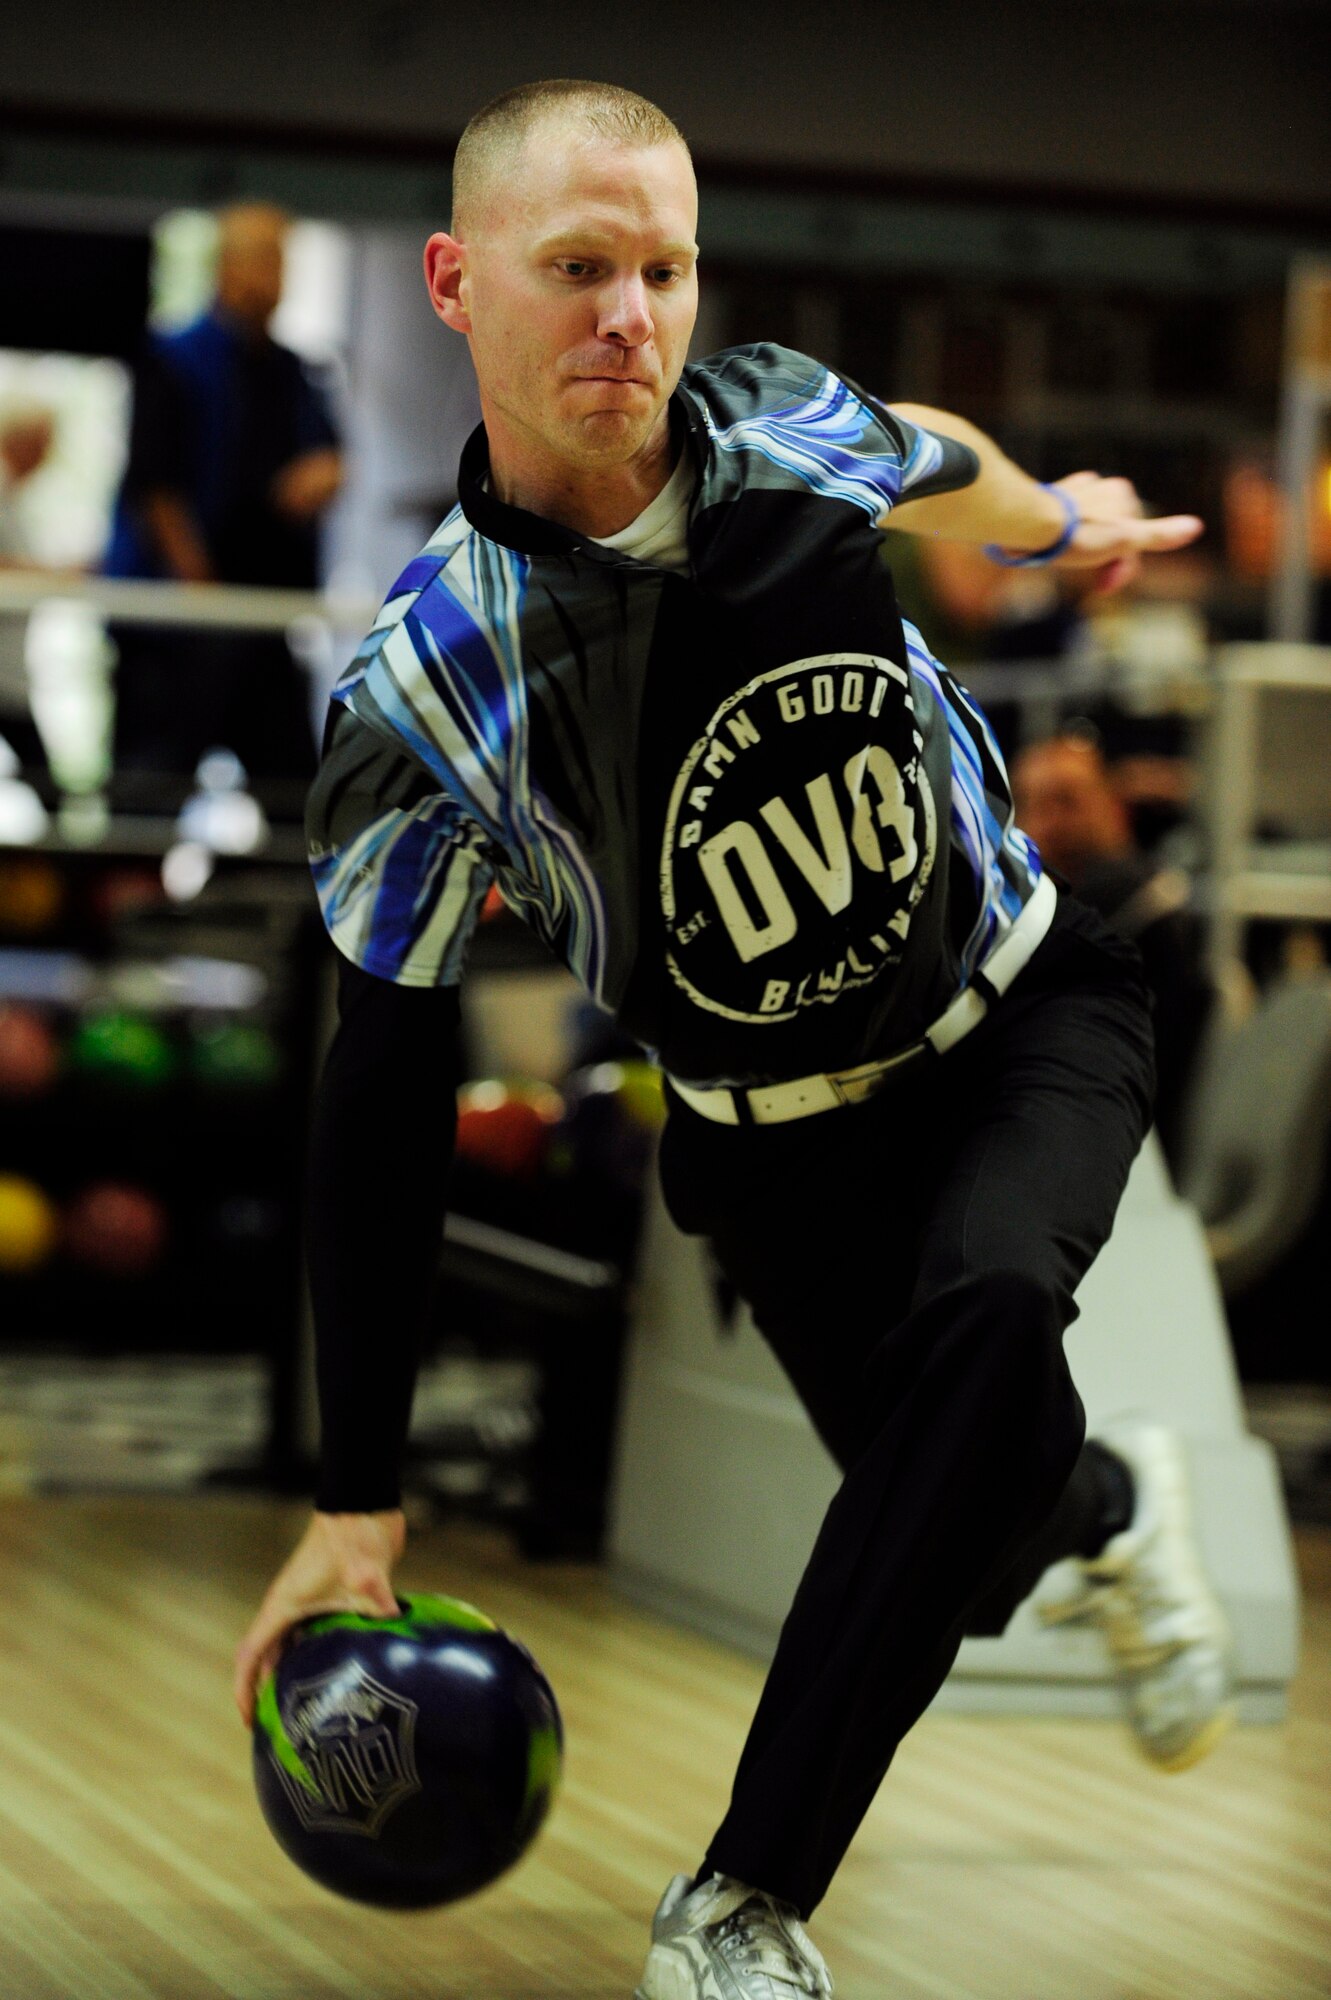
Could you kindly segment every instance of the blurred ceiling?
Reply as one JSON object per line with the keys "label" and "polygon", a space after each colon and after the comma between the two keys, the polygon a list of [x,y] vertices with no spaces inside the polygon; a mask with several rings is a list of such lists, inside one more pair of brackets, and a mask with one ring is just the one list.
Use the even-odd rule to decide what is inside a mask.
{"label": "blurred ceiling", "polygon": [[445,167],[457,134],[476,106],[514,83],[547,74],[601,76],[643,91],[676,116],[710,174],[838,177],[898,192],[1014,193],[1245,212],[1255,218],[1331,216],[1331,7],[1306,0],[904,0],[820,0],[817,8],[718,9],[712,0],[673,0],[615,13],[512,0],[485,8],[404,0],[310,0],[286,10],[261,0],[134,0],[131,6],[64,0],[9,34],[0,82],[0,125],[8,104],[9,146],[0,146],[0,198],[24,142],[36,132],[76,148],[81,136],[172,142],[189,135],[216,148],[276,145],[288,152],[336,147]]}

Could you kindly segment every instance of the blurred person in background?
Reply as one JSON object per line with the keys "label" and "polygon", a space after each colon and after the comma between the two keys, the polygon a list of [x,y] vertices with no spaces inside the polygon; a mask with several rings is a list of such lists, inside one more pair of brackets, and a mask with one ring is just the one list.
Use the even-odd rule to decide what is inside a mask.
{"label": "blurred person in background", "polygon": [[1098,745],[1085,735],[1068,732],[1027,747],[1011,769],[1017,818],[1046,864],[1064,876],[1078,896],[1140,950],[1154,1005],[1157,1075],[1156,1124],[1171,1171],[1179,1169],[1184,1115],[1193,1071],[1215,994],[1205,967],[1201,926],[1191,906],[1188,876],[1141,853],[1134,842],[1129,811]]}
{"label": "blurred person in background", "polygon": [[[0,570],[31,570],[45,567],[38,557],[24,512],[25,489],[51,458],[56,436],[55,413],[39,403],[19,403],[0,410]],[[0,733],[11,745],[23,766],[37,766],[45,759],[31,714],[24,651],[27,613],[0,613]]]}
{"label": "blurred person in background", "polygon": [[[267,328],[282,295],[288,216],[273,206],[247,203],[220,214],[215,297],[207,312],[183,329],[149,335],[136,375],[129,453],[104,568],[113,577],[314,589],[319,581],[319,522],[343,483],[343,460],[328,397],[300,357],[271,337]],[[122,626],[114,633],[120,656],[117,678],[117,768],[188,774],[210,746],[230,747],[254,776],[304,778],[315,765],[305,685],[281,633]]]}

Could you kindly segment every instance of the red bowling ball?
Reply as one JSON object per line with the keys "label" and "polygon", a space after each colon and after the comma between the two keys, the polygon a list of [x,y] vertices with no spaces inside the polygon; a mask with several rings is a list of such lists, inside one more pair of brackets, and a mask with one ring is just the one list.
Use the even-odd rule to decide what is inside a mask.
{"label": "red bowling ball", "polygon": [[106,1181],[89,1186],[73,1199],[65,1215],[63,1234],[65,1251],[73,1260],[106,1275],[129,1278],[146,1275],[158,1263],[166,1247],[169,1226],[162,1204],[142,1187]]}
{"label": "red bowling ball", "polygon": [[0,1096],[12,1098],[38,1098],[56,1082],[60,1068],[59,1049],[55,1033],[45,1016],[33,1008],[17,1003],[0,1004]]}
{"label": "red bowling ball", "polygon": [[564,1111],[560,1094],[545,1083],[484,1080],[465,1085],[459,1093],[456,1150],[458,1159],[499,1178],[532,1181],[541,1173],[552,1131]]}

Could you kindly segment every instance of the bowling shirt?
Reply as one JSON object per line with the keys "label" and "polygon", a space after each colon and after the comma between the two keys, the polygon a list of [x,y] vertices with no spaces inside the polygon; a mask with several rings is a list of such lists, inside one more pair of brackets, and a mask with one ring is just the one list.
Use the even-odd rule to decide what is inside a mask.
{"label": "bowling shirt", "polygon": [[696,1084],[761,1082],[851,1066],[910,1043],[982,970],[1033,894],[1041,864],[1015,823],[1004,764],[983,715],[899,613],[881,545],[892,506],[970,483],[978,464],[969,448],[903,422],[817,360],[767,344],[728,350],[685,369],[670,409],[675,442],[692,467],[685,574],[508,505],[488,491],[484,429],[464,448],[457,506],[395,584],[373,628],[340,682],[307,820],[311,864],[325,920],[338,949],[365,971],[408,988],[457,984],[484,897],[492,883],[624,1028],[680,1079]]}

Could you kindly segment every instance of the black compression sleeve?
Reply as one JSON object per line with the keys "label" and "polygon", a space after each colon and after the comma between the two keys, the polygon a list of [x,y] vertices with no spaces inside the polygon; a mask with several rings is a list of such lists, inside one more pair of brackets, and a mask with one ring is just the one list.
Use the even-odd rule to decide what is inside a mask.
{"label": "black compression sleeve", "polygon": [[395,1507],[426,1314],[437,1266],[455,1124],[459,1060],[459,1004],[456,989],[408,989],[374,978],[339,957],[339,1023],[316,1094],[309,1165],[306,1238],[316,1338],[323,1455],[314,1505],[323,1512],[369,1512]]}

